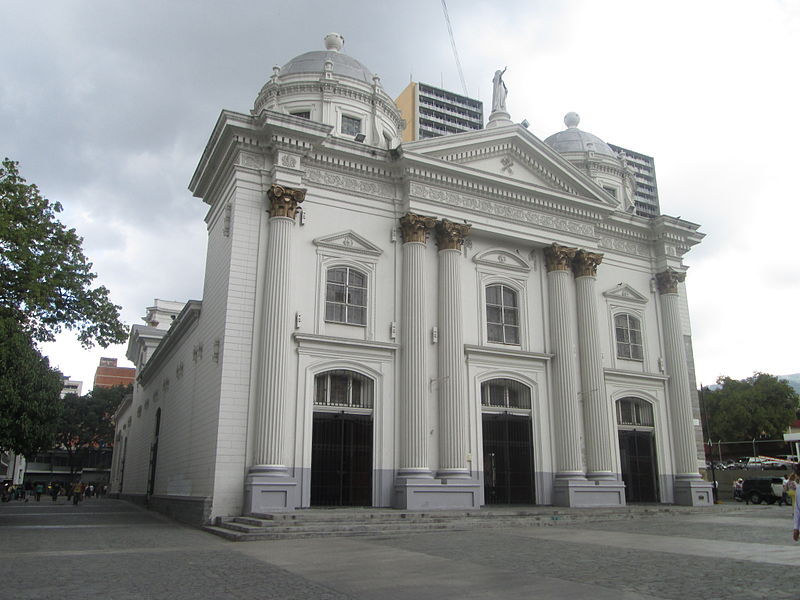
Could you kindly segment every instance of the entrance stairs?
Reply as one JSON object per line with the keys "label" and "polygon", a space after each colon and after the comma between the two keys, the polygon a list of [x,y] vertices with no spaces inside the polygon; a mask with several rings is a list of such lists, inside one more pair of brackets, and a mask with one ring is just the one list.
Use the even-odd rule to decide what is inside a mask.
{"label": "entrance stairs", "polygon": [[577,522],[637,519],[679,513],[713,513],[734,511],[740,509],[739,505],[729,504],[710,507],[690,507],[666,505],[634,505],[610,508],[572,508],[541,506],[510,508],[487,507],[479,510],[459,511],[452,510],[418,511],[361,508],[301,509],[291,512],[232,517],[218,517],[214,523],[203,527],[205,531],[221,536],[232,541],[248,541],[339,536],[385,536],[416,532],[459,531],[481,528],[511,528],[549,526]]}

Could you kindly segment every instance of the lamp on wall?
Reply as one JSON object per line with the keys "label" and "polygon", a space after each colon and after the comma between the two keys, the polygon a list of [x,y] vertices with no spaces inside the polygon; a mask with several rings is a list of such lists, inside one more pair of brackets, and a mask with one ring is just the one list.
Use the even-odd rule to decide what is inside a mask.
{"label": "lamp on wall", "polygon": [[363,143],[365,141],[365,137],[366,137],[364,133],[359,133],[355,135],[354,140],[355,141],[361,143]]}

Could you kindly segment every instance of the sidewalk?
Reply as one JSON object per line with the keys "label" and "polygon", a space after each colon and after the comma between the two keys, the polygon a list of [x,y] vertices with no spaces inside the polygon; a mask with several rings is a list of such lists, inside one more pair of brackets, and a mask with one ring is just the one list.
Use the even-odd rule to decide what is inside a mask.
{"label": "sidewalk", "polygon": [[787,586],[785,577],[800,560],[800,547],[790,541],[791,515],[787,507],[724,505],[701,511],[680,510],[612,521],[586,520],[549,527],[526,527],[338,538],[262,541],[236,544],[183,525],[119,500],[93,499],[77,505],[46,500],[0,504],[0,598],[19,599],[67,598],[94,599],[326,599],[538,599],[645,600],[694,597],[741,600],[796,598],[795,586]]}

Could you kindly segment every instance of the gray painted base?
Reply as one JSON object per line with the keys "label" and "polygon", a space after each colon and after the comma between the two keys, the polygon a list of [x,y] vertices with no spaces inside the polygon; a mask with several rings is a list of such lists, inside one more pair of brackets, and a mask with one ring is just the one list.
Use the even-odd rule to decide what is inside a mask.
{"label": "gray painted base", "polygon": [[441,509],[474,509],[480,507],[480,483],[470,478],[461,478],[437,479],[430,477],[398,477],[395,481],[392,507],[410,510]]}
{"label": "gray painted base", "polygon": [[252,472],[247,475],[245,481],[244,492],[243,511],[245,515],[265,514],[280,511],[290,511],[300,507],[300,498],[299,487],[295,479],[286,474]]}
{"label": "gray painted base", "polygon": [[698,474],[697,478],[693,478],[689,479],[676,477],[674,483],[674,501],[676,505],[693,506],[709,506],[713,505],[713,501],[712,484],[701,479]]}
{"label": "gray painted base", "polygon": [[162,496],[158,495],[148,496],[141,494],[117,494],[113,496],[161,513],[177,521],[191,525],[198,526],[209,523],[212,505],[212,499],[208,497],[176,496]]}
{"label": "gray painted base", "polygon": [[610,507],[625,506],[625,487],[623,481],[613,480],[560,479],[556,479],[553,488],[553,502],[554,506],[577,507]]}

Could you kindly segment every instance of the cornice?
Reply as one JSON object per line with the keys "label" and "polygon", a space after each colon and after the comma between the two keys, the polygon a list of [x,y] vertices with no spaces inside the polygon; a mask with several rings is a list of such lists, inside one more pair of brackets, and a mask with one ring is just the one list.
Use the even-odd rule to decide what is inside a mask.
{"label": "cornice", "polygon": [[300,351],[307,347],[325,348],[337,350],[344,348],[373,351],[381,353],[394,353],[399,349],[399,345],[394,343],[361,340],[312,334],[294,333],[293,337],[297,343]]}
{"label": "cornice", "polygon": [[551,354],[531,352],[517,350],[497,349],[481,346],[465,344],[464,349],[468,362],[471,357],[487,356],[498,357],[507,357],[520,358],[544,362],[550,361],[555,356]]}
{"label": "cornice", "polygon": [[652,382],[656,382],[660,384],[668,380],[668,376],[656,373],[645,373],[639,372],[605,368],[603,371],[607,379],[611,379],[616,381],[639,380],[643,380]]}
{"label": "cornice", "polygon": [[152,377],[168,358],[171,353],[188,333],[200,317],[202,302],[195,300],[189,300],[176,318],[156,349],[136,378],[143,384],[147,384],[148,380]]}

